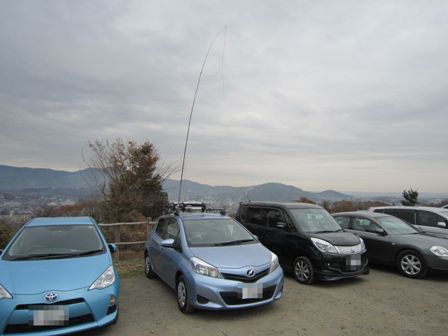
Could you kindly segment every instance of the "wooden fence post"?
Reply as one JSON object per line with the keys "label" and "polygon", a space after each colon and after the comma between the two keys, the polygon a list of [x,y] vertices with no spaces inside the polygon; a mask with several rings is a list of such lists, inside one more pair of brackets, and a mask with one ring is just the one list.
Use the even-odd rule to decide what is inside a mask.
{"label": "wooden fence post", "polygon": [[[114,241],[115,243],[120,243],[121,241],[120,233],[120,229],[121,225],[116,225],[115,228],[114,237]],[[116,257],[119,262],[120,259],[120,250],[121,249],[117,248]],[[120,244],[116,245],[118,246]]]}

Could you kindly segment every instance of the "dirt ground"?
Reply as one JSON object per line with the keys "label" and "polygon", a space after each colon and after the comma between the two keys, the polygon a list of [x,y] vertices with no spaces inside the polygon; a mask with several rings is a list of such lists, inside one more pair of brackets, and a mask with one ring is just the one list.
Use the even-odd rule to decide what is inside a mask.
{"label": "dirt ground", "polygon": [[448,275],[432,275],[423,280],[413,280],[402,277],[393,270],[385,268],[373,268],[368,276],[329,283],[321,282],[311,286],[298,285],[288,274],[285,278],[285,297],[271,305],[259,308],[234,311],[196,311],[191,315],[184,315],[177,309],[175,293],[159,279],[149,280],[142,275],[121,279],[121,304],[120,319],[117,324],[98,331],[84,333],[79,336],[108,335],[196,335],[219,336],[244,335],[333,335],[397,335],[425,335],[448,335],[447,317],[448,309],[447,303]]}

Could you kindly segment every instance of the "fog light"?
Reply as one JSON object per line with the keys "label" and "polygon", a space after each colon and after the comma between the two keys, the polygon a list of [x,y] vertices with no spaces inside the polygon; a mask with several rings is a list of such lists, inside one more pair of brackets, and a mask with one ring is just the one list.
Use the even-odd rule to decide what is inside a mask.
{"label": "fog light", "polygon": [[116,300],[115,296],[111,296],[109,302],[109,307],[116,305]]}

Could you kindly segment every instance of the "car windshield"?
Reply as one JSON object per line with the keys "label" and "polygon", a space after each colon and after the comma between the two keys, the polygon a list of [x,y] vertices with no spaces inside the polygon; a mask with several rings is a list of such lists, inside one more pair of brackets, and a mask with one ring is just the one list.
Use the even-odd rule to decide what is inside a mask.
{"label": "car windshield", "polygon": [[249,232],[239,223],[231,219],[203,219],[199,220],[184,220],[184,225],[187,242],[190,247],[220,246],[233,245],[248,244],[257,242]]}
{"label": "car windshield", "polygon": [[448,210],[442,210],[444,211],[440,211],[438,212],[446,217],[448,217]]}
{"label": "car windshield", "polygon": [[341,227],[327,211],[323,209],[318,209],[310,208],[308,209],[291,209],[290,211],[293,216],[295,224],[298,228],[307,233],[326,233],[342,231]]}
{"label": "car windshield", "polygon": [[6,253],[4,259],[9,260],[55,259],[93,255],[105,251],[103,244],[96,229],[93,225],[50,225],[48,226],[34,226],[25,228],[14,241]]}
{"label": "car windshield", "polygon": [[415,229],[409,224],[405,222],[398,218],[391,216],[381,216],[383,217],[378,217],[376,218],[377,220],[386,231],[390,234],[413,234],[420,233]]}

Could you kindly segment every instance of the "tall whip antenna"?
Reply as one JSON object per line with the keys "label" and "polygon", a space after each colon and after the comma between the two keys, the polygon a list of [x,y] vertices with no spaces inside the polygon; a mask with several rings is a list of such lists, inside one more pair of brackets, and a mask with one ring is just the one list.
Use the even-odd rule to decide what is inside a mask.
{"label": "tall whip antenna", "polygon": [[193,100],[190,112],[188,125],[185,144],[183,155],[181,174],[179,189],[178,202],[178,206],[180,206],[182,190],[183,178],[184,168],[185,164],[185,160],[188,142],[192,117],[196,99],[203,72],[205,66],[210,52],[216,40],[220,33],[227,30],[227,26],[225,26],[217,32],[208,48],[207,52],[203,61],[201,69],[198,78],[195,91]]}

